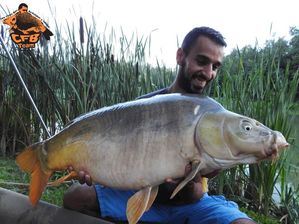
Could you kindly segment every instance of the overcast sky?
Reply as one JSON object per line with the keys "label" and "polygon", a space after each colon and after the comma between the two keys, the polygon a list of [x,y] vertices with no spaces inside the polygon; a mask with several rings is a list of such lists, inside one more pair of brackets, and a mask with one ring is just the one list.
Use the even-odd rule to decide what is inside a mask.
{"label": "overcast sky", "polygon": [[[103,31],[105,23],[117,30],[122,27],[126,35],[130,36],[131,32],[136,32],[139,36],[152,34],[151,51],[152,56],[156,56],[169,66],[175,66],[175,55],[177,48],[177,41],[181,42],[187,32],[193,28],[199,26],[210,26],[220,31],[225,37],[228,44],[226,51],[228,53],[234,48],[238,46],[240,48],[246,45],[254,45],[257,40],[261,47],[266,40],[272,38],[284,37],[288,39],[289,27],[294,26],[299,27],[299,0],[293,0],[213,0],[180,0],[182,1],[174,0],[147,0],[74,0],[70,1],[64,0],[49,0],[51,6],[54,11],[57,22],[65,23],[66,17],[69,23],[75,22],[77,25],[79,16],[82,16],[87,22],[91,22],[91,14],[95,16],[99,32]],[[52,15],[49,10],[48,0],[26,0],[22,1],[12,0],[0,0],[0,5],[11,12],[17,9],[18,5],[23,2],[29,6],[29,10],[35,13],[48,22],[50,27],[54,27]],[[0,18],[6,15],[0,8]]]}

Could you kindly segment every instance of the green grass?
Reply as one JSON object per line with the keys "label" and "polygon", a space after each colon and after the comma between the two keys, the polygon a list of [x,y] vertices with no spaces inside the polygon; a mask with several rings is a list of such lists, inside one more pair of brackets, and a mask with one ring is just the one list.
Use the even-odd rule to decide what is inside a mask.
{"label": "green grass", "polygon": [[[29,178],[27,174],[21,172],[15,163],[15,161],[11,159],[1,159],[0,162],[0,171],[1,169],[0,176],[0,186],[5,188],[8,189],[22,193],[27,190],[28,187],[24,186],[17,185],[17,183],[23,184],[27,184],[29,182]],[[12,183],[16,183],[15,185]],[[9,184],[6,183],[10,182],[9,183]]]}
{"label": "green grass", "polygon": [[[28,195],[29,189],[29,175],[21,171],[16,164],[14,159],[5,158],[0,158],[0,187],[17,192],[23,194]],[[69,186],[68,184],[63,184],[57,187],[47,187],[42,196],[41,200],[54,204],[58,206],[62,206],[62,202],[64,193],[67,190]]]}
{"label": "green grass", "polygon": [[259,214],[255,212],[244,208],[240,208],[241,211],[245,213],[258,224],[278,224],[280,223],[279,220],[273,218],[268,216],[262,215],[264,214]]}

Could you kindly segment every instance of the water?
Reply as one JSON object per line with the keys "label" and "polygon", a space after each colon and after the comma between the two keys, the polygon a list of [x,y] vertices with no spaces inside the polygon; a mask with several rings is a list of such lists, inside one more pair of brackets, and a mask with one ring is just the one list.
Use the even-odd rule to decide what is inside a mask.
{"label": "water", "polygon": [[[295,191],[299,186],[299,177],[298,179],[299,171],[299,121],[299,116],[296,116],[294,123],[295,125],[294,142],[287,150],[288,155],[287,156],[286,164],[289,165],[289,169],[286,172],[286,177],[287,187],[292,187]],[[280,201],[281,183],[279,181],[275,184],[275,188],[272,196],[274,201],[277,203],[280,203]]]}
{"label": "water", "polygon": [[299,178],[297,178],[299,173],[299,132],[299,115],[297,115],[294,122],[295,126],[295,132],[294,136],[295,138],[294,143],[290,148],[287,159],[287,164],[290,164],[291,167],[290,168],[289,179],[288,179],[294,186],[298,186],[299,184]]}

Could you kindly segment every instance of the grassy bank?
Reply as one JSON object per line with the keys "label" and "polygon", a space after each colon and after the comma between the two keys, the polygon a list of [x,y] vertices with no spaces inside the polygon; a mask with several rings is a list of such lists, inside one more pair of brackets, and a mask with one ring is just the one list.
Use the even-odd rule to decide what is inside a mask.
{"label": "grassy bank", "polygon": [[[16,164],[14,159],[10,158],[1,158],[0,156],[0,187],[14,191],[20,193],[27,195],[28,195],[29,189],[29,181],[30,183],[29,175],[21,171],[20,170]],[[62,201],[64,192],[66,191],[70,184],[63,184],[57,187],[47,187],[42,196],[41,200],[43,200],[56,205],[61,206],[62,206]]]}

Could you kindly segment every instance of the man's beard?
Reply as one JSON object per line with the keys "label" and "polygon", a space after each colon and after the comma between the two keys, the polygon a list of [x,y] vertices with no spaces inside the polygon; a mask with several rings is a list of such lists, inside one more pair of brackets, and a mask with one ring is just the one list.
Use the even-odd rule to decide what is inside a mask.
{"label": "man's beard", "polygon": [[[201,74],[197,73],[191,74],[193,75],[188,75],[184,68],[183,69],[183,73],[179,78],[179,84],[183,90],[185,90],[187,93],[202,94],[206,87],[207,87],[211,80],[207,80],[205,76]],[[199,80],[203,82],[205,82],[205,84],[204,86],[194,85],[194,82],[199,82]]]}

